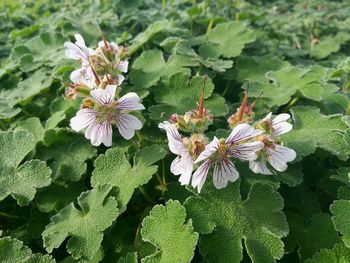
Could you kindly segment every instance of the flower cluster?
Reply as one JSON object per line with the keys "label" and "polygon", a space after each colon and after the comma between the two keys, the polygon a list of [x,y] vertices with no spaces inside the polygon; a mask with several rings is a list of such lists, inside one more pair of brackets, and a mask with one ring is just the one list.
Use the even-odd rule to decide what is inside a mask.
{"label": "flower cluster", "polygon": [[120,97],[121,90],[120,86],[125,78],[121,73],[126,73],[128,69],[128,65],[126,48],[118,46],[115,42],[107,42],[102,32],[102,41],[98,43],[98,47],[94,49],[87,47],[83,38],[79,33],[75,35],[76,43],[66,42],[64,45],[66,49],[66,56],[77,61],[82,66],[78,69],[73,71],[70,76],[72,82],[66,90],[66,97],[70,99],[82,98],[81,108],[71,120],[70,125],[73,130],[78,131],[85,130],[85,136],[95,146],[102,144],[108,146],[112,146],[112,127],[115,126],[118,128],[120,135],[126,139],[131,139],[134,135],[136,130],[140,130],[142,126],[141,120],[128,113],[137,110],[143,110],[144,106],[140,102],[139,96],[135,92],[130,92]]}
{"label": "flower cluster", "polygon": [[[228,123],[232,130],[227,138],[220,138],[214,137],[210,142],[204,133],[207,128],[212,122],[213,118],[209,110],[203,107],[203,95],[201,96],[198,109],[186,113],[182,116],[175,114],[172,115],[169,121],[165,121],[159,124],[159,128],[165,130],[167,135],[169,150],[178,156],[173,161],[170,168],[171,172],[175,175],[180,175],[179,182],[184,185],[190,184],[200,192],[207,178],[209,172],[213,167],[213,184],[218,189],[226,187],[229,181],[233,182],[238,179],[239,173],[234,164],[234,159],[238,159],[244,161],[249,161],[249,167],[255,173],[268,174],[272,174],[267,165],[268,162],[276,171],[282,172],[287,169],[287,162],[291,162],[295,159],[296,155],[295,151],[286,147],[279,143],[278,136],[292,130],[292,124],[287,122],[291,115],[284,113],[279,115],[272,119],[272,113],[270,113],[262,120],[254,122],[254,114],[253,109],[255,102],[249,105],[247,101],[248,93],[246,92],[244,99],[241,105],[233,115],[228,119]],[[179,130],[192,134],[187,137],[180,134]]]}

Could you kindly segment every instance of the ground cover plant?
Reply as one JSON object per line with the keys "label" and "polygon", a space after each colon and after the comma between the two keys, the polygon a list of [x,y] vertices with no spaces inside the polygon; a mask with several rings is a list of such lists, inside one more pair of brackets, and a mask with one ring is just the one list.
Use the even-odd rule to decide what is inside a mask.
{"label": "ground cover plant", "polygon": [[40,1],[0,1],[0,232],[0,262],[67,262],[168,263],[201,262],[224,263],[247,262],[263,263],[276,262],[350,262],[350,106],[349,102],[350,80],[350,3],[346,1],[304,0],[287,1],[239,0],[196,1],[192,0]]}

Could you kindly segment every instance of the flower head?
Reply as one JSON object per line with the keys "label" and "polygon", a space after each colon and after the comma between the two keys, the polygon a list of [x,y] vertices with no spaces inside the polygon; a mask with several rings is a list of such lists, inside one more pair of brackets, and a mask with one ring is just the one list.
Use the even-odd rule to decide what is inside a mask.
{"label": "flower head", "polygon": [[290,119],[290,115],[286,113],[283,113],[278,115],[272,119],[271,118],[272,114],[271,112],[260,122],[258,127],[261,128],[267,132],[274,138],[282,134],[289,132],[293,128],[292,124],[288,123],[287,120]]}
{"label": "flower head", "polygon": [[254,160],[250,160],[249,166],[251,170],[255,173],[259,173],[267,175],[273,174],[267,167],[267,161],[276,171],[282,172],[286,170],[288,166],[287,167],[287,162],[291,162],[296,158],[296,154],[294,150],[279,144],[275,143],[264,136],[261,136],[260,140],[264,143],[264,148],[258,152],[258,158]]}
{"label": "flower head", "polygon": [[182,185],[186,185],[190,182],[191,176],[193,169],[193,161],[188,149],[188,147],[184,142],[181,136],[175,126],[167,121],[163,121],[165,122],[159,124],[158,128],[165,130],[167,135],[168,141],[168,145],[171,152],[177,155],[177,156],[173,161],[170,168],[171,172],[175,175],[180,175],[179,181]]}
{"label": "flower head", "polygon": [[213,179],[214,186],[218,189],[226,187],[228,181],[233,182],[238,179],[239,174],[230,158],[233,157],[245,160],[253,160],[257,157],[255,152],[263,148],[264,144],[258,141],[252,142],[248,141],[264,131],[257,130],[247,124],[239,124],[234,128],[229,136],[226,140],[215,138],[205,147],[205,149],[194,162],[197,163],[204,161],[195,172],[193,175],[192,186],[200,192],[203,186],[210,168],[214,166]]}
{"label": "flower head", "polygon": [[95,51],[91,48],[87,47],[83,38],[80,34],[76,34],[74,35],[76,39],[75,43],[69,42],[64,43],[64,45],[67,49],[65,55],[66,53],[66,56],[72,59],[78,60],[82,65],[84,67],[88,67],[90,64],[90,59],[89,61],[90,56],[94,55]]}
{"label": "flower head", "polygon": [[95,147],[102,143],[106,146],[112,146],[112,126],[116,125],[122,137],[126,139],[130,139],[134,136],[135,130],[139,130],[143,127],[141,121],[127,112],[144,109],[144,106],[139,101],[140,99],[137,94],[132,92],[128,93],[117,100],[115,100],[115,96],[117,85],[109,85],[104,89],[96,89],[91,91],[91,96],[94,103],[90,103],[90,107],[81,109],[77,112],[76,116],[71,119],[70,124],[71,128],[76,131],[79,131],[87,128],[85,132],[85,137],[91,140],[91,142]]}

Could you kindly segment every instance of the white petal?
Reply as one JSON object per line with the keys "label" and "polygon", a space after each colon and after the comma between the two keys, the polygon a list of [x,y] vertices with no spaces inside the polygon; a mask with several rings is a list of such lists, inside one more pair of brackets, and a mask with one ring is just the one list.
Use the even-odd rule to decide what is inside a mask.
{"label": "white petal", "polygon": [[285,163],[293,161],[296,157],[296,155],[295,151],[289,148],[285,147],[284,146],[275,144],[273,148],[268,148],[267,150],[269,154],[268,159],[268,160],[272,167],[281,172],[285,171],[287,168],[287,164]]}
{"label": "white petal", "polygon": [[171,152],[177,155],[182,155],[186,152],[188,152],[187,148],[184,144],[182,140],[181,136],[175,126],[170,123],[171,122],[165,121],[164,122],[159,124],[158,127],[161,129],[165,130],[167,135],[168,141],[168,145]]}
{"label": "white petal", "polygon": [[78,131],[79,131],[85,128],[91,124],[95,119],[99,112],[93,109],[82,109],[78,111],[75,117],[73,117],[70,121],[70,125],[73,130]]}
{"label": "white petal", "polygon": [[91,96],[95,99],[97,103],[103,106],[105,106],[109,105],[114,101],[115,97],[116,90],[117,86],[115,85],[106,85],[108,86],[104,89],[96,89],[91,91]]}
{"label": "white petal", "polygon": [[283,122],[287,121],[290,117],[290,115],[286,113],[284,113],[277,115],[272,121],[272,125],[273,125]]}
{"label": "white petal", "polygon": [[120,86],[125,79],[125,77],[123,75],[119,74],[117,78],[118,78],[118,86]]}
{"label": "white petal", "polygon": [[267,168],[266,164],[266,160],[261,159],[259,160],[253,160],[249,162],[249,167],[254,173],[258,173],[266,175],[272,175],[272,172]]}
{"label": "white petal", "polygon": [[272,136],[275,137],[282,134],[289,132],[291,129],[292,131],[293,125],[287,122],[282,122],[277,124],[276,124],[272,126],[273,130]]}
{"label": "white petal", "polygon": [[142,127],[142,123],[139,119],[134,116],[130,114],[124,113],[118,113],[114,115],[115,122],[122,137],[128,140],[132,138],[135,134],[135,130],[140,130]]}
{"label": "white petal", "polygon": [[244,141],[252,138],[262,133],[263,133],[263,131],[256,129],[248,124],[244,123],[240,124],[239,124],[234,128],[229,136],[226,141],[226,144],[236,144],[242,141]]}
{"label": "white petal", "polygon": [[126,61],[120,61],[118,66],[118,70],[124,73],[127,73],[128,69],[128,66],[129,62],[125,60]]}
{"label": "white petal", "polygon": [[208,158],[214,154],[212,153],[214,153],[218,150],[219,146],[219,142],[218,138],[214,137],[214,138],[210,143],[205,146],[205,150],[201,153],[195,161],[194,163],[197,163],[202,161]]}
{"label": "white petal", "polygon": [[240,144],[231,146],[228,152],[229,155],[243,160],[253,160],[257,158],[257,156],[255,152],[259,150],[264,148],[264,143],[260,142],[255,142],[244,143]]}
{"label": "white petal", "polygon": [[175,175],[179,175],[183,172],[183,168],[181,164],[182,164],[181,161],[181,157],[179,156],[175,158],[172,162],[170,168],[171,173],[173,173]]}
{"label": "white petal", "polygon": [[74,37],[75,35],[76,43],[75,41],[76,45],[83,47],[86,47],[85,42],[81,34],[75,34]]}
{"label": "white petal", "polygon": [[103,126],[101,132],[102,142],[106,147],[110,147],[112,144],[112,125],[107,121],[106,121],[102,124]]}
{"label": "white petal", "polygon": [[201,165],[199,167],[195,172],[192,177],[192,183],[191,183],[194,188],[198,187],[196,188],[199,194],[205,182],[207,175],[212,163],[211,164],[211,160],[210,159],[206,161]]}
{"label": "white petal", "polygon": [[228,158],[223,158],[220,162],[215,165],[213,176],[213,183],[216,188],[219,189],[226,187],[226,186],[228,182],[229,181],[233,182],[237,180],[239,176],[239,174],[234,165]]}
{"label": "white petal", "polygon": [[108,147],[112,145],[112,128],[110,123],[106,120],[102,123],[92,122],[88,128],[85,133],[86,138],[91,140],[91,144],[95,146],[99,146],[102,143],[106,146]]}
{"label": "white petal", "polygon": [[146,108],[139,102],[140,100],[139,96],[135,93],[134,92],[130,92],[123,96],[119,99],[118,100],[116,104],[116,108],[123,110],[130,110],[128,111],[137,110],[142,110]]}
{"label": "white petal", "polygon": [[65,53],[67,57],[73,59],[77,60],[81,60],[85,61],[88,60],[88,54],[87,54],[78,46],[70,42],[66,42],[65,44],[64,42],[64,47],[68,48],[67,49]]}
{"label": "white petal", "polygon": [[266,116],[266,117],[262,119],[262,123],[264,121],[269,121],[271,119],[272,113],[273,112],[269,112]]}
{"label": "white petal", "polygon": [[120,49],[117,43],[114,42],[110,42],[109,45],[110,46],[117,52],[119,52],[119,48]]}
{"label": "white petal", "polygon": [[181,185],[187,185],[190,181],[193,168],[193,163],[192,159],[189,154],[185,155],[174,159],[171,165],[171,172],[175,175],[181,175],[179,178],[179,183],[180,181]]}

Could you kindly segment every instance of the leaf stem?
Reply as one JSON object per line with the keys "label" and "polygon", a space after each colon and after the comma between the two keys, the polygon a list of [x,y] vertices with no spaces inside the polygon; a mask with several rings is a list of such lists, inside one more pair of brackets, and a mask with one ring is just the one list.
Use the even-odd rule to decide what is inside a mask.
{"label": "leaf stem", "polygon": [[140,191],[147,200],[148,201],[151,203],[155,203],[154,202],[152,199],[144,189],[142,186],[139,186],[139,189]]}
{"label": "leaf stem", "polygon": [[7,214],[9,213],[1,212],[0,213],[0,217],[2,217],[12,219],[21,219],[23,218],[18,216]]}
{"label": "leaf stem", "polygon": [[289,103],[286,107],[286,111],[288,111],[296,104],[299,99],[298,95],[297,97],[294,97]]}
{"label": "leaf stem", "polygon": [[231,81],[232,80],[229,80],[226,85],[224,90],[221,95],[222,95],[223,98],[226,94],[228,92]]}

